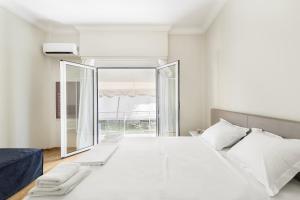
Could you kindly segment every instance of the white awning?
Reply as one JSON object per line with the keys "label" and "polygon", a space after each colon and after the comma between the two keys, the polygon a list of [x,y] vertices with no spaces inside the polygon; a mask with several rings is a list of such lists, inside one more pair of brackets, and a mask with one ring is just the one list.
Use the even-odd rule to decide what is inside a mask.
{"label": "white awning", "polygon": [[140,96],[156,96],[155,83],[149,82],[99,82],[99,97],[103,97],[104,96],[108,97],[121,96],[127,96],[131,97]]}

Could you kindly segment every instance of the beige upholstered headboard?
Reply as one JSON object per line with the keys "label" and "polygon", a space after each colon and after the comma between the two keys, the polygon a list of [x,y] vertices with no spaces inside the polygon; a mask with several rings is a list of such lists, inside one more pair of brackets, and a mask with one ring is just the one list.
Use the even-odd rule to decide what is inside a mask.
{"label": "beige upholstered headboard", "polygon": [[217,109],[212,109],[211,112],[211,124],[214,124],[219,121],[220,117],[234,124],[245,127],[252,128],[260,128],[266,131],[276,134],[285,138],[294,139],[300,139],[300,122],[275,118],[256,115],[250,114],[241,113],[229,111]]}

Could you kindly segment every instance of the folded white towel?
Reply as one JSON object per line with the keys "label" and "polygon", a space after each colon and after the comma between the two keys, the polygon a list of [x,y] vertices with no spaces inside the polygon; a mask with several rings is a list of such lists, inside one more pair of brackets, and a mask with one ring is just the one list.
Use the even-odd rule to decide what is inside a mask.
{"label": "folded white towel", "polygon": [[124,135],[122,134],[117,133],[115,134],[110,134],[103,136],[102,141],[101,139],[101,143],[117,143],[121,141],[123,139]]}
{"label": "folded white towel", "polygon": [[78,172],[74,175],[68,180],[62,184],[51,188],[41,188],[37,186],[37,187],[32,188],[29,192],[29,196],[55,196],[64,195],[68,193],[78,185],[84,178],[88,176],[91,171],[88,167],[81,167]]}
{"label": "folded white towel", "polygon": [[96,145],[93,149],[83,154],[75,161],[73,162],[79,163],[84,166],[95,166],[104,165],[117,149],[118,148],[118,144],[110,143],[101,143],[97,145]]}
{"label": "folded white towel", "polygon": [[37,179],[37,186],[40,187],[54,187],[59,185],[65,182],[70,178],[76,173],[80,170],[79,169],[80,165],[76,163],[64,163],[66,164],[61,164],[57,166],[53,169],[47,173]]}

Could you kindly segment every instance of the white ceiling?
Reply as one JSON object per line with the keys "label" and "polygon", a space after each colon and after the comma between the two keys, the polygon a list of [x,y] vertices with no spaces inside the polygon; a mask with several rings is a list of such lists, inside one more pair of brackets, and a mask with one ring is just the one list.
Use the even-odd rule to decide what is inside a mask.
{"label": "white ceiling", "polygon": [[0,0],[6,8],[18,15],[44,28],[50,25],[57,25],[61,26],[70,25],[101,25],[105,24],[126,25],[131,24],[138,25],[169,25],[178,29],[179,31],[185,29],[190,29],[202,31],[206,30],[224,4],[225,0]]}

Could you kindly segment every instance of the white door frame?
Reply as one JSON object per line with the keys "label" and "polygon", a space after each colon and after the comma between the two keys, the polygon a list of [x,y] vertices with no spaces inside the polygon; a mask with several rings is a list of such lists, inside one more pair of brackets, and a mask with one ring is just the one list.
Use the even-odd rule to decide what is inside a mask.
{"label": "white door frame", "polygon": [[176,66],[176,74],[175,74],[177,79],[176,86],[175,85],[176,94],[175,101],[177,105],[176,108],[176,120],[177,124],[176,129],[176,136],[180,136],[180,60],[177,60],[177,61],[170,63],[157,67],[157,73],[156,77],[157,84],[156,82],[157,88],[156,94],[157,98],[157,133],[159,137],[160,131],[159,133],[160,122],[159,118],[160,118],[159,99],[159,70],[172,66]]}
{"label": "white door frame", "polygon": [[[97,89],[98,91],[97,84],[97,78],[96,67],[91,66],[72,62],[61,60],[60,63],[60,108],[61,116],[60,114],[61,120],[61,157],[64,158],[90,149],[96,144],[97,144],[98,137],[97,131],[98,133],[98,124],[97,122],[98,118],[96,110],[97,112]],[[67,90],[66,89],[66,73],[67,65],[80,68],[90,69],[94,71],[94,103],[93,107],[94,111],[93,132],[93,145],[79,150],[69,153],[67,151],[67,120],[66,95]]]}
{"label": "white door frame", "polygon": [[[61,60],[60,63],[60,101],[61,123],[61,157],[63,158],[85,151],[90,149],[99,142],[98,121],[98,99],[99,101],[98,94],[98,69],[156,69],[156,104],[157,108],[156,111],[157,129],[156,133],[159,137],[159,83],[158,78],[159,70],[168,67],[173,66],[177,66],[176,76],[178,81],[177,80],[176,89],[177,93],[176,98],[177,106],[176,119],[177,123],[176,130],[176,135],[180,137],[180,60],[162,66],[156,67],[98,67],[82,64]],[[75,66],[76,67],[90,69],[94,70],[94,126],[93,145],[70,153],[67,152],[67,119],[66,96],[66,71],[67,65]]]}

